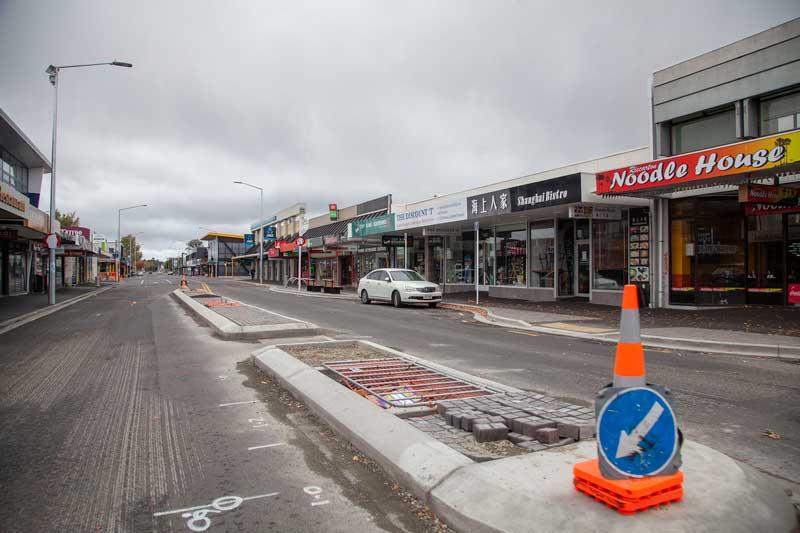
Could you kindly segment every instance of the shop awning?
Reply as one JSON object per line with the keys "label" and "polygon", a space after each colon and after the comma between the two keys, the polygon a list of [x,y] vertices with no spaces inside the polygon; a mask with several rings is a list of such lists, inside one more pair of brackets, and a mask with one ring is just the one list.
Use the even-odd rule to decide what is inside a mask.
{"label": "shop awning", "polygon": [[385,209],[343,220],[333,222],[333,223],[307,230],[303,235],[307,240],[314,238],[329,237],[340,237],[346,235],[348,226],[351,222],[357,221],[361,221],[379,217],[386,215],[388,211],[386,208]]}
{"label": "shop awning", "polygon": [[767,178],[793,175],[800,171],[800,129],[789,132],[653,161],[647,163],[596,173],[596,191],[597,195],[652,197],[674,192],[723,185],[736,185]]}

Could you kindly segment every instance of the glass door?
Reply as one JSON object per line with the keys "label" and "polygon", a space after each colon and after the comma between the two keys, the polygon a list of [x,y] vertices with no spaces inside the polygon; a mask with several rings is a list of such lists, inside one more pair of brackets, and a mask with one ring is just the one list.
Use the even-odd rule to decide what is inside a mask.
{"label": "glass door", "polygon": [[558,274],[557,293],[558,297],[566,297],[575,295],[575,285],[574,281],[575,277],[575,229],[573,220],[558,220],[558,227],[557,234]]}
{"label": "glass door", "polygon": [[444,256],[443,237],[439,236],[428,237],[428,252],[429,264],[427,280],[434,283],[441,284],[443,283],[444,264]]}
{"label": "glass door", "polygon": [[576,267],[576,295],[589,297],[590,287],[591,259],[590,246],[590,224],[588,219],[579,219],[575,221],[576,249],[575,247]]}

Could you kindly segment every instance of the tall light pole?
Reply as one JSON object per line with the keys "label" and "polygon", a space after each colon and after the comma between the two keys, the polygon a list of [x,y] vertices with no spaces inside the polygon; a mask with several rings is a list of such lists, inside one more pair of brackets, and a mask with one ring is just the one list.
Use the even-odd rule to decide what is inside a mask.
{"label": "tall light pole", "polygon": [[[57,130],[58,92],[58,80],[59,72],[63,69],[98,66],[113,66],[131,68],[133,65],[129,63],[116,61],[111,62],[55,66],[51,65],[46,69],[50,82],[54,87],[54,101],[51,155],[50,212],[49,233],[55,233],[55,202],[56,180],[56,152]],[[48,305],[55,305],[55,286],[56,264],[55,249],[49,248],[48,275]]]}
{"label": "tall light pole", "polygon": [[117,246],[118,250],[117,257],[117,281],[120,282],[121,280],[121,264],[122,254],[121,231],[121,212],[127,210],[144,207],[147,207],[147,204],[142,204],[138,205],[130,206],[118,209],[118,233]]}
{"label": "tall light pole", "polygon": [[233,182],[236,184],[241,184],[259,190],[260,194],[260,207],[258,223],[259,227],[259,283],[263,285],[263,247],[264,235],[263,216],[263,188],[238,180]]}

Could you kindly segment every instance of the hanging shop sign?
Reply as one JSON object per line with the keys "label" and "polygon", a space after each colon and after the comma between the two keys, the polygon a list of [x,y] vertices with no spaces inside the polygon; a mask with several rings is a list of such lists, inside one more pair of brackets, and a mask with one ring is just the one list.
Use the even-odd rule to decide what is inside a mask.
{"label": "hanging shop sign", "polygon": [[510,188],[511,204],[511,211],[515,212],[566,204],[580,202],[581,198],[581,174],[574,174],[568,176],[532,183],[516,187]]}
{"label": "hanging shop sign", "polygon": [[792,132],[770,136],[716,148],[598,173],[596,177],[596,194],[617,194],[656,189],[663,191],[679,188],[688,185],[696,185],[705,180],[768,170],[800,162],[800,129]]}
{"label": "hanging shop sign", "polygon": [[264,228],[264,240],[267,241],[275,241],[276,239],[276,227],[274,226],[268,226]]}
{"label": "hanging shop sign", "polygon": [[243,235],[244,239],[244,243],[246,247],[250,247],[254,245],[254,236],[252,233],[248,233]]}
{"label": "hanging shop sign", "polygon": [[395,227],[395,218],[394,214],[388,214],[382,216],[371,218],[364,220],[359,220],[351,222],[348,229],[348,237],[355,238],[384,233],[394,231]]}
{"label": "hanging shop sign", "polygon": [[569,207],[569,218],[585,218],[599,220],[622,220],[622,209],[603,206],[598,206],[583,204],[577,204]]}
{"label": "hanging shop sign", "polygon": [[402,247],[407,241],[409,247],[413,246],[413,236],[407,236],[407,240],[401,235],[384,235],[382,238],[382,242],[383,246],[388,247]]}
{"label": "hanging shop sign", "polygon": [[339,243],[340,239],[339,235],[328,235],[323,237],[322,236],[323,244],[326,245],[334,245],[338,243]]}
{"label": "hanging shop sign", "polygon": [[424,206],[420,206],[396,213],[395,216],[395,230],[401,230],[448,223],[467,219],[467,198],[446,199],[434,200],[425,203]]}
{"label": "hanging shop sign", "polygon": [[503,190],[494,191],[470,197],[467,199],[468,207],[468,218],[472,219],[510,213],[511,209],[510,194],[509,189],[501,189]]}
{"label": "hanging shop sign", "polygon": [[800,198],[796,198],[793,205],[783,205],[777,204],[757,203],[757,202],[745,204],[745,214],[757,216],[759,215],[780,214],[787,214],[800,213]]}
{"label": "hanging shop sign", "polygon": [[788,284],[788,303],[793,304],[800,304],[800,284]]}
{"label": "hanging shop sign", "polygon": [[280,252],[279,248],[273,247],[268,250],[267,255],[270,258],[276,258],[279,256]]}
{"label": "hanging shop sign", "polygon": [[337,204],[329,204],[328,208],[329,210],[329,219],[332,221],[338,220],[338,208]]}
{"label": "hanging shop sign", "polygon": [[754,184],[743,184],[739,186],[739,203],[751,203],[772,204],[788,206],[793,206],[797,204],[800,197],[800,188],[782,187],[778,186]]}

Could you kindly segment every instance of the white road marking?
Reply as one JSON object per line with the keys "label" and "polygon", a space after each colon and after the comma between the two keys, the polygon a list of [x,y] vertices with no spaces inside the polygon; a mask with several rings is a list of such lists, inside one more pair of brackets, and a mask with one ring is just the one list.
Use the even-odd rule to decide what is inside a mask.
{"label": "white road marking", "polygon": [[144,280],[143,278],[140,282],[140,285],[143,285],[144,284]]}
{"label": "white road marking", "polygon": [[284,445],[287,443],[277,443],[265,445],[256,446],[247,448],[249,452],[250,451],[258,449],[269,448]]}
{"label": "white road marking", "polygon": [[223,407],[237,405],[249,404],[258,402],[258,400],[252,400],[248,401],[244,401],[227,403],[219,404],[218,407]]}

